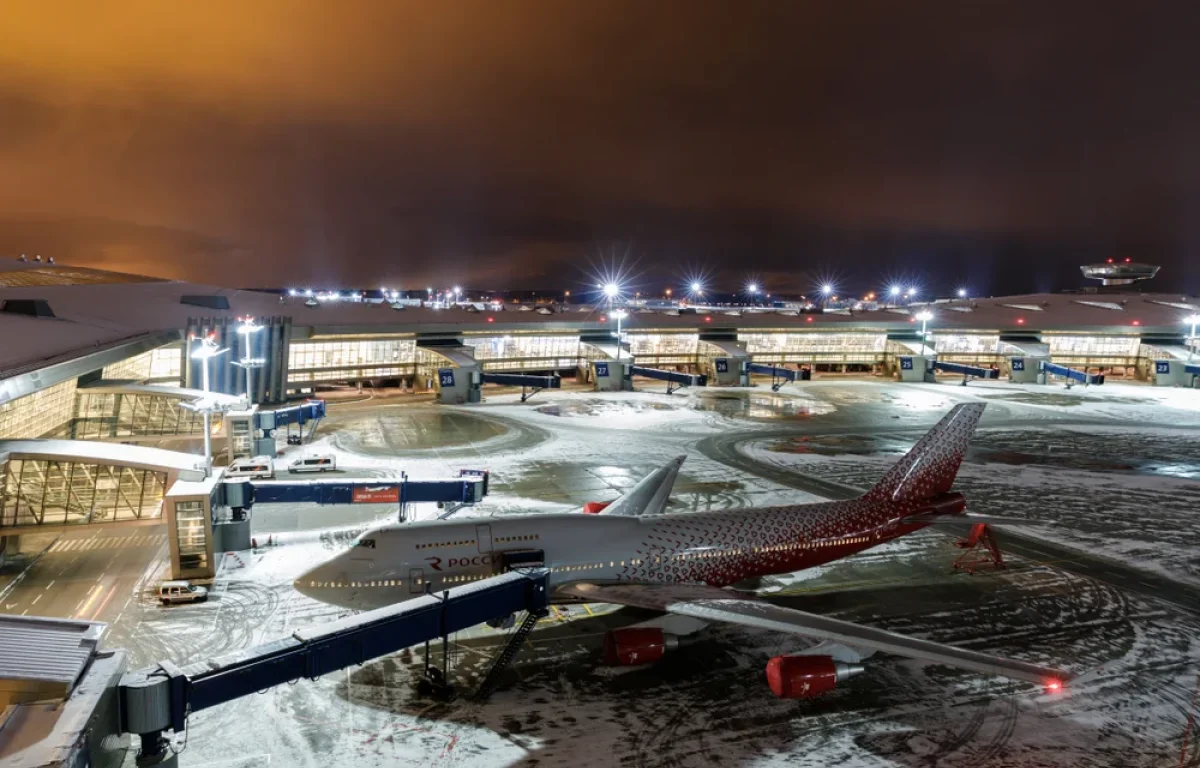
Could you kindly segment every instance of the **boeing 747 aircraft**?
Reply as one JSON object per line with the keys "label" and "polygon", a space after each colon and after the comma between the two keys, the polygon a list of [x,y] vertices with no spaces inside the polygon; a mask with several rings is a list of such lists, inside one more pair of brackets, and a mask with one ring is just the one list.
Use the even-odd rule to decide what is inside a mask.
{"label": "boeing 747 aircraft", "polygon": [[488,577],[533,562],[548,570],[553,601],[619,604],[662,612],[658,619],[610,632],[605,639],[605,660],[612,665],[652,663],[677,646],[679,637],[713,622],[727,622],[804,636],[815,644],[796,653],[771,659],[767,666],[768,684],[777,697],[808,698],[833,689],[837,683],[863,671],[862,660],[876,651],[1032,682],[1055,692],[1072,677],[1065,671],[907,636],[771,604],[753,594],[729,589],[747,578],[796,572],[840,559],[936,523],[1010,523],[1027,521],[967,514],[964,496],[950,490],[984,408],[983,403],[956,406],[864,495],[852,500],[685,514],[662,514],[684,457],[651,473],[620,499],[592,514],[541,514],[397,524],[364,533],[348,551],[304,574],[295,584],[299,591],[318,600],[357,609],[371,609]]}

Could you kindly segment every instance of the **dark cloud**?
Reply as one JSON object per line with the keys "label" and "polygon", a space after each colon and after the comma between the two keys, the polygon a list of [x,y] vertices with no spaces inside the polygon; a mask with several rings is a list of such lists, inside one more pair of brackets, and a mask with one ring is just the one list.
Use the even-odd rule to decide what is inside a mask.
{"label": "dark cloud", "polygon": [[[1200,202],[1200,100],[1195,99],[1200,13],[1194,4],[950,2],[809,4],[776,2],[561,3],[551,0],[325,3],[296,0],[182,5],[140,0],[60,5],[20,0],[6,7],[6,39],[0,54],[0,202],[10,221],[0,233],[0,252],[52,250],[113,267],[252,285],[287,281],[350,285],[400,281],[519,286],[562,279],[614,242],[632,250],[648,283],[706,264],[729,281],[755,271],[782,289],[808,289],[812,276],[834,273],[865,291],[892,274],[926,272],[928,281],[970,280],[992,292],[1075,285],[1078,261],[1126,254],[1164,264],[1162,284],[1200,290],[1193,211]],[[98,219],[131,233],[154,231],[154,237],[118,235]]]}

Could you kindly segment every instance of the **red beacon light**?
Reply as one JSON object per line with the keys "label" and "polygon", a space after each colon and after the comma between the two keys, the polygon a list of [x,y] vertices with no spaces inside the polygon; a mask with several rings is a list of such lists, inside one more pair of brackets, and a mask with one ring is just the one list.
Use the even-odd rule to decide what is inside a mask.
{"label": "red beacon light", "polygon": [[488,316],[486,320],[489,324],[490,323],[494,322],[494,317],[490,316]]}
{"label": "red beacon light", "polygon": [[806,317],[806,321],[809,322],[813,322],[813,318],[811,315]]}
{"label": "red beacon light", "polygon": [[707,314],[704,319],[704,322],[711,322],[711,316],[707,316]]}
{"label": "red beacon light", "polygon": [[1023,317],[1018,317],[1016,321],[1019,324],[1024,324],[1025,320]]}
{"label": "red beacon light", "polygon": [[1063,686],[1060,680],[1052,679],[1045,684],[1046,692],[1053,693],[1060,692]]}
{"label": "red beacon light", "polygon": [[1106,262],[1110,264],[1114,263],[1114,259],[1112,258],[1108,258]]}
{"label": "red beacon light", "polygon": [[1131,322],[1133,326],[1140,326],[1140,322],[1139,320],[1135,320]]}

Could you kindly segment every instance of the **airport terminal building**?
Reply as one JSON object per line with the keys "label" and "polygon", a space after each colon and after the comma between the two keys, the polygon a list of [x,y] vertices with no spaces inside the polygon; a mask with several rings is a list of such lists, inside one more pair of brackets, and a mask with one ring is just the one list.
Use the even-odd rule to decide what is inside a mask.
{"label": "airport terminal building", "polygon": [[[1016,381],[1035,381],[1038,361],[1168,385],[1193,386],[1194,316],[1200,313],[1200,300],[1186,296],[1128,291],[1043,294],[830,311],[756,307],[623,307],[618,340],[615,310],[588,306],[484,303],[437,308],[383,300],[318,301],[303,295],[237,290],[38,262],[11,261],[0,264],[0,487],[0,535],[15,537],[30,530],[118,521],[132,525],[161,523],[172,486],[203,481],[202,470],[173,451],[140,445],[198,438],[206,427],[196,402],[207,401],[212,434],[226,438],[230,457],[254,454],[255,424],[238,415],[253,407],[267,408],[335,386],[362,383],[444,391],[458,369],[468,369],[477,381],[497,372],[576,375],[587,382],[614,357],[650,369],[708,374],[709,384],[738,384],[727,373],[735,367],[805,368],[818,376],[850,371],[913,380],[913,359],[985,368]],[[203,546],[212,511],[180,497],[170,515],[174,556],[211,557],[211,540]],[[203,360],[192,349],[204,339],[221,354]],[[241,332],[241,317],[256,320],[256,331]]]}

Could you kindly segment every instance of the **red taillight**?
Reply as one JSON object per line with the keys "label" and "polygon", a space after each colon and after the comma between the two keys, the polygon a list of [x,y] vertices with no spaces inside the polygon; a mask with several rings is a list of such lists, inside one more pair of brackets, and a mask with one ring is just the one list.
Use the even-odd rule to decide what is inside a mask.
{"label": "red taillight", "polygon": [[1046,690],[1049,692],[1056,692],[1062,689],[1062,683],[1057,680],[1050,680],[1046,685]]}

